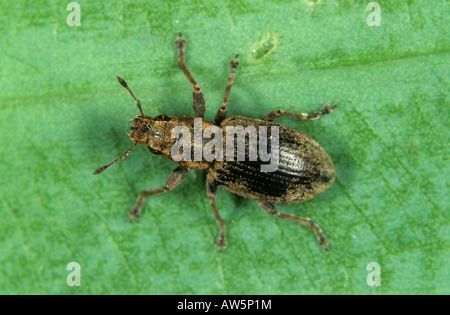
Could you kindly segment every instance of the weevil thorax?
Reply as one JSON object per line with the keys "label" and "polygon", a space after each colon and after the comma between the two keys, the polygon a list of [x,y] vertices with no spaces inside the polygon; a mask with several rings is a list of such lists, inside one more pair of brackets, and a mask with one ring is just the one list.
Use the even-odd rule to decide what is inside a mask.
{"label": "weevil thorax", "polygon": [[[176,117],[172,116],[160,115],[153,118],[146,115],[137,115],[132,121],[132,125],[128,134],[131,140],[137,144],[142,144],[147,146],[152,153],[165,156],[182,166],[188,169],[206,169],[210,167],[211,161],[204,160],[202,155],[201,160],[195,160],[194,151],[195,142],[191,142],[191,155],[190,159],[184,160],[174,160],[172,154],[172,149],[176,142],[180,140],[180,135],[173,137],[173,132],[177,127],[181,127],[185,130],[189,130],[191,136],[195,134],[195,118],[184,116]],[[203,129],[214,124],[198,117],[201,121],[200,129]],[[200,145],[204,145],[205,138],[201,140]],[[192,138],[187,141],[193,141]]]}

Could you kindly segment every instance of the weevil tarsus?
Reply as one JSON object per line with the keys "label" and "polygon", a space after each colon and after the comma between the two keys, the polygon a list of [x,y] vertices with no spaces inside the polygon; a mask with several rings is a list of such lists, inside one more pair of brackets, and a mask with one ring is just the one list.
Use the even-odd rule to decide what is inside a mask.
{"label": "weevil tarsus", "polygon": [[263,120],[269,121],[273,121],[284,116],[289,117],[296,119],[305,121],[308,120],[313,120],[317,119],[321,116],[326,115],[332,113],[333,109],[336,108],[336,105],[330,106],[329,104],[325,104],[319,111],[317,111],[310,113],[298,113],[286,111],[279,109],[271,111],[267,113],[263,116]]}
{"label": "weevil tarsus", "polygon": [[226,228],[224,219],[221,217],[219,213],[215,202],[215,198],[217,197],[217,187],[216,187],[211,183],[207,181],[206,182],[207,190],[207,194],[210,200],[210,203],[217,223],[219,227],[219,235],[217,239],[216,244],[219,250],[221,251],[225,248],[227,244],[226,239]]}
{"label": "weevil tarsus", "polygon": [[268,213],[277,217],[285,219],[311,228],[314,232],[317,238],[320,245],[326,250],[328,250],[327,245],[328,241],[326,237],[322,232],[322,229],[309,218],[299,217],[283,213],[277,211],[274,205],[269,203],[257,201],[257,204],[264,210]]}
{"label": "weevil tarsus", "polygon": [[140,217],[141,213],[142,206],[145,201],[145,199],[165,192],[173,189],[180,184],[188,173],[188,169],[179,166],[173,170],[169,177],[166,181],[164,186],[160,188],[148,190],[142,190],[134,206],[130,211],[130,222],[134,221],[136,218]]}

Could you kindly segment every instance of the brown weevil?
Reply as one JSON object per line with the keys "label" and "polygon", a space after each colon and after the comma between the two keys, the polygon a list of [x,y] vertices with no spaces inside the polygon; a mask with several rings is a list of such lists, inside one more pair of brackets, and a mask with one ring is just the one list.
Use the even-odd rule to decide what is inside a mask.
{"label": "brown weevil", "polygon": [[[310,219],[278,212],[273,204],[293,204],[309,200],[330,187],[335,179],[336,170],[330,158],[317,142],[307,135],[297,130],[274,123],[273,121],[284,116],[300,120],[313,120],[332,112],[335,106],[325,105],[319,111],[308,114],[289,112],[278,109],[265,114],[261,120],[238,116],[227,116],[227,107],[230,91],[233,85],[236,70],[239,65],[237,54],[230,64],[231,68],[222,103],[213,122],[206,121],[204,117],[206,105],[202,91],[185,64],[185,52],[186,42],[181,34],[175,42],[178,53],[178,66],[193,87],[193,106],[195,117],[183,116],[179,117],[162,115],[153,118],[144,114],[140,102],[122,78],[117,77],[119,82],[131,95],[136,102],[140,112],[132,121],[129,136],[134,143],[123,155],[111,163],[97,169],[94,174],[99,174],[120,160],[125,158],[139,144],[146,145],[151,153],[162,155],[178,163],[162,188],[142,191],[130,213],[132,220],[140,216],[142,206],[146,198],[163,193],[176,187],[185,177],[189,169],[207,169],[206,189],[214,215],[220,230],[217,245],[221,251],[226,245],[226,235],[225,223],[218,211],[215,201],[218,186],[235,194],[254,200],[263,210],[272,215],[310,227],[314,231],[321,246],[326,249],[327,240],[320,227]],[[195,138],[199,131],[220,136],[221,143],[227,142],[227,159],[217,142],[212,145],[206,141],[208,137]],[[269,169],[267,153],[269,149],[276,163],[274,169]],[[194,138],[185,139],[184,133],[194,132]],[[180,130],[184,140],[180,146]],[[180,160],[180,151],[184,154],[184,158]],[[266,136],[270,129],[270,137]],[[190,146],[194,147],[193,153]]]}

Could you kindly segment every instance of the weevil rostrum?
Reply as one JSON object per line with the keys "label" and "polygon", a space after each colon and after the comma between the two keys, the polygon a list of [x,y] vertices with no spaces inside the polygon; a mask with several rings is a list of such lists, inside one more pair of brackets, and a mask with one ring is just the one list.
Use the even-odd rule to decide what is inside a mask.
{"label": "weevil rostrum", "polygon": [[[284,116],[300,120],[313,120],[332,112],[335,106],[325,105],[319,111],[311,113],[295,113],[278,109],[265,114],[261,120],[238,116],[227,116],[227,105],[230,93],[239,64],[237,55],[230,63],[230,71],[222,103],[217,112],[213,123],[204,119],[206,104],[202,91],[186,66],[185,59],[186,40],[180,35],[175,42],[178,53],[178,66],[193,87],[193,101],[194,117],[182,116],[178,117],[162,115],[153,118],[144,114],[140,102],[122,78],[117,77],[119,82],[131,95],[137,103],[140,114],[133,119],[129,134],[130,139],[134,142],[133,146],[113,162],[101,167],[95,171],[93,175],[101,173],[120,160],[125,158],[139,144],[145,145],[151,153],[164,156],[179,164],[173,171],[163,187],[142,191],[130,213],[132,220],[140,216],[143,203],[147,198],[171,190],[181,183],[190,169],[203,169],[207,170],[206,183],[206,191],[216,220],[219,227],[219,235],[216,243],[220,251],[226,246],[226,227],[216,205],[217,188],[223,188],[233,193],[256,201],[259,206],[269,214],[310,227],[314,232],[321,246],[327,250],[327,239],[319,226],[309,219],[278,212],[273,204],[295,204],[311,199],[331,186],[335,178],[336,170],[329,156],[315,140],[300,131],[274,123],[273,121]],[[196,143],[195,134],[199,131],[220,136],[222,143],[227,142],[227,155],[225,160],[221,146],[208,144],[208,137],[203,137]],[[180,133],[173,135],[177,128],[189,133],[194,132],[194,142],[190,137],[187,142],[183,134],[182,147],[179,143]],[[269,148],[277,166],[269,170],[263,170],[264,166],[268,167],[268,157],[263,155]],[[184,154],[184,158],[180,159],[180,151]],[[235,133],[228,133],[233,128]],[[270,129],[270,137],[266,136]],[[192,144],[195,150],[190,150]]]}

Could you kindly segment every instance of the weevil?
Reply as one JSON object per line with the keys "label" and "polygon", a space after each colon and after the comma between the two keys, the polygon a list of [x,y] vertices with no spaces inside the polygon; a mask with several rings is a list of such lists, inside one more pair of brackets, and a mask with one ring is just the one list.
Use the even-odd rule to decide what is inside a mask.
{"label": "weevil", "polygon": [[[266,113],[261,120],[239,116],[227,116],[227,106],[231,89],[234,83],[235,74],[239,64],[237,54],[230,64],[230,70],[222,103],[217,112],[213,123],[204,119],[206,104],[202,90],[190,72],[185,62],[186,41],[180,33],[175,43],[178,53],[178,66],[192,86],[192,102],[195,117],[159,115],[153,118],[144,114],[139,100],[133,93],[124,79],[117,77],[118,81],[130,94],[136,102],[140,113],[134,118],[128,135],[134,143],[123,155],[112,162],[97,169],[94,174],[99,174],[126,157],[139,144],[145,145],[151,153],[164,156],[179,164],[173,171],[162,188],[142,190],[134,206],[130,211],[131,221],[141,216],[142,205],[147,198],[172,190],[183,181],[189,169],[203,169],[207,170],[206,183],[206,191],[220,232],[216,244],[221,251],[227,244],[225,223],[216,205],[217,188],[223,188],[233,193],[256,201],[259,207],[272,215],[310,227],[314,232],[321,246],[327,250],[327,239],[319,226],[309,219],[278,212],[273,204],[295,204],[311,199],[331,186],[336,176],[336,170],[329,156],[317,142],[307,135],[295,129],[274,123],[275,120],[284,116],[304,121],[313,120],[332,112],[335,106],[325,105],[318,111],[310,113],[300,113],[290,112],[279,109]],[[246,136],[244,143],[245,153],[243,159],[189,159],[179,160],[174,158],[173,148],[178,138],[172,135],[174,128],[181,127],[195,132],[195,125],[200,119],[202,131],[213,126],[225,133],[230,127],[255,128],[276,130],[277,141],[271,136],[267,144],[277,155],[277,168],[271,171],[262,171],[262,166],[266,164],[261,157],[250,159],[250,135]],[[256,140],[260,142],[263,138],[260,133]],[[205,145],[204,138],[199,145]],[[194,151],[198,145],[194,143]]]}

